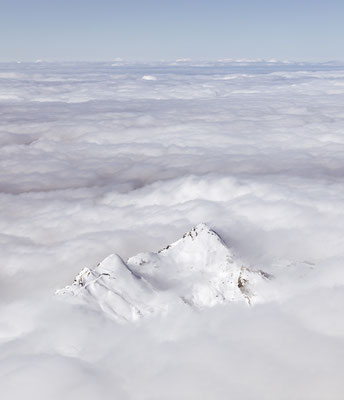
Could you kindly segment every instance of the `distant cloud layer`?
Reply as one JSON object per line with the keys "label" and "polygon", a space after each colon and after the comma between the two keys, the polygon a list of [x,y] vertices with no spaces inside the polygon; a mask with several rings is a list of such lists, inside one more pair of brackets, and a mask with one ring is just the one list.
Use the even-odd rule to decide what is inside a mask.
{"label": "distant cloud layer", "polygon": [[[344,66],[333,64],[301,64],[225,61],[213,63],[194,64],[190,61],[136,65],[119,61],[115,63],[35,64],[0,64],[0,294],[0,386],[3,399],[150,399],[265,399],[340,400],[343,392],[344,326],[341,315],[344,304],[344,182]],[[83,267],[93,267],[110,253],[119,253],[124,259],[139,252],[154,251],[177,239],[198,222],[205,222],[217,231],[246,263],[273,273],[275,267],[283,270],[279,297],[251,308],[239,304],[216,307],[198,313],[181,308],[164,317],[153,318],[134,325],[120,325],[104,317],[57,301],[53,296],[55,290],[68,284]],[[306,262],[311,272],[300,270],[292,262]]]}

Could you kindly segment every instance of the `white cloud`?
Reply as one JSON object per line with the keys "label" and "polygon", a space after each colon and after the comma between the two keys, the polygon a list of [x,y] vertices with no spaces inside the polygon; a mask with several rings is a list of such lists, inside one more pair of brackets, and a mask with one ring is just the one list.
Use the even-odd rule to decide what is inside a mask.
{"label": "white cloud", "polygon": [[[198,399],[232,398],[253,399],[341,399],[343,390],[341,375],[344,325],[340,317],[343,300],[344,275],[342,266],[344,213],[343,202],[343,115],[344,68],[337,65],[311,65],[222,62],[192,65],[185,61],[176,66],[160,63],[152,65],[70,64],[4,64],[0,66],[1,133],[0,138],[0,239],[1,283],[0,386],[5,399],[42,398]],[[92,267],[113,251],[125,258],[142,251],[156,250],[173,241],[192,226],[203,221],[215,229],[249,263],[272,271],[281,258],[316,264],[311,272],[301,281],[299,269],[290,267],[280,283],[281,298],[251,309],[227,306],[196,313],[178,309],[167,318],[159,318],[130,326],[119,326],[101,316],[65,306],[51,298],[54,290],[65,285],[84,267]],[[141,79],[153,75],[158,81],[152,85]]]}
{"label": "white cloud", "polygon": [[142,77],[143,80],[154,81],[158,79],[154,76],[150,75],[145,75]]}

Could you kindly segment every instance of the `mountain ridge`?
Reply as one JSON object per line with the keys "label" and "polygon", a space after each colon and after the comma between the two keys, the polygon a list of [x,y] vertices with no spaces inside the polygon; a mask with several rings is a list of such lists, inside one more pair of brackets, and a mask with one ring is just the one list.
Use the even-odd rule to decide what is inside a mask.
{"label": "mountain ridge", "polygon": [[140,253],[130,258],[125,262],[118,254],[112,254],[107,257],[93,269],[85,268],[78,274],[72,284],[56,292],[57,295],[68,298],[71,302],[85,306],[97,311],[102,311],[111,318],[121,321],[135,321],[142,317],[168,311],[174,305],[181,302],[188,306],[195,308],[211,307],[220,304],[230,302],[243,302],[250,305],[259,300],[259,296],[254,288],[271,277],[267,273],[244,266],[239,259],[216,232],[203,223],[194,227],[179,239],[156,252]]}

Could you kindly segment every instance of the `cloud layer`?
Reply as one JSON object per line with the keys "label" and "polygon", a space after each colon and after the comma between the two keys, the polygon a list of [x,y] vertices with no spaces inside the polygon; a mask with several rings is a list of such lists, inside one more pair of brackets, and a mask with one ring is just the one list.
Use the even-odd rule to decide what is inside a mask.
{"label": "cloud layer", "polygon": [[[102,64],[1,64],[0,69],[0,190],[1,304],[0,319],[0,386],[5,399],[37,398],[166,399],[214,399],[227,397],[249,399],[342,399],[342,385],[344,324],[339,316],[344,304],[343,240],[344,236],[343,178],[344,166],[344,66],[332,64],[305,64],[226,62],[196,64],[185,62],[132,65],[121,62]],[[115,252],[126,258],[139,252],[156,250],[173,241],[199,222],[205,222],[221,234],[228,244],[249,264],[280,275],[280,296],[252,309],[238,306],[217,307],[200,313],[176,309],[168,318],[155,318],[134,326],[121,326],[104,318],[57,302],[52,293],[69,282],[84,267],[92,267],[109,254]],[[312,266],[307,273],[292,265],[294,261],[305,261]]]}

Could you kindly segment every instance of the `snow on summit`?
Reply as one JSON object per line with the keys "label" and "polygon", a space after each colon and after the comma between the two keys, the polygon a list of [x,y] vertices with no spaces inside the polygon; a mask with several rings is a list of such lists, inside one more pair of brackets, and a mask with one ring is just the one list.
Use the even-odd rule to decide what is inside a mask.
{"label": "snow on summit", "polygon": [[141,253],[128,259],[126,263],[116,254],[110,255],[93,269],[84,268],[77,276],[72,285],[57,291],[58,295],[67,296],[78,304],[83,304],[95,310],[100,310],[118,320],[135,320],[142,316],[168,310],[174,304],[182,302],[187,305],[194,307],[207,307],[229,301],[250,303],[255,300],[254,285],[267,278],[267,274],[244,267],[218,235],[205,224],[200,224],[184,234],[182,238],[155,253]]}

